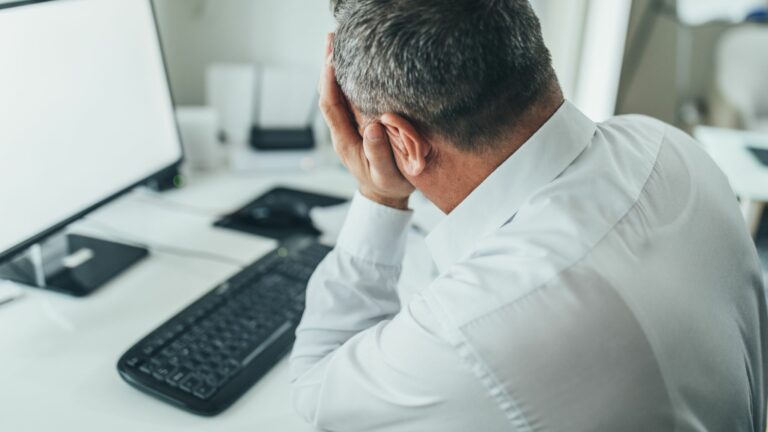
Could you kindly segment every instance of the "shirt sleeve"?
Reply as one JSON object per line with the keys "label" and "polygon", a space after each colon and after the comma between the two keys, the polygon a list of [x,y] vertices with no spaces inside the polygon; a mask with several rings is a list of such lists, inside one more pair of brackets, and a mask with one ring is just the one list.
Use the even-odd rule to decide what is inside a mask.
{"label": "shirt sleeve", "polygon": [[479,381],[441,334],[443,330],[434,318],[429,304],[417,294],[411,302],[401,309],[396,290],[411,212],[392,209],[375,203],[358,194],[354,199],[336,248],[320,265],[308,284],[306,311],[297,332],[297,339],[291,358],[295,406],[301,416],[316,427],[331,431],[425,431],[510,430],[510,424]]}

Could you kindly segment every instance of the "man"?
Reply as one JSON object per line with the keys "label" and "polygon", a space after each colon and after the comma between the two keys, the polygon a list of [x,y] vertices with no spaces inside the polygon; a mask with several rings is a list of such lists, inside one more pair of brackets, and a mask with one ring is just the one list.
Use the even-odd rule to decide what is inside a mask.
{"label": "man", "polygon": [[[336,248],[316,270],[308,289],[306,310],[291,359],[296,407],[303,417],[322,430],[344,431],[765,431],[766,312],[762,276],[757,257],[726,179],[690,137],[658,121],[633,115],[595,124],[562,97],[537,20],[526,0],[345,0],[334,4],[339,27],[330,44],[320,103],[330,128],[337,153],[360,184]],[[409,219],[408,197],[415,188],[448,215],[426,240],[441,274],[401,306],[396,291]]]}

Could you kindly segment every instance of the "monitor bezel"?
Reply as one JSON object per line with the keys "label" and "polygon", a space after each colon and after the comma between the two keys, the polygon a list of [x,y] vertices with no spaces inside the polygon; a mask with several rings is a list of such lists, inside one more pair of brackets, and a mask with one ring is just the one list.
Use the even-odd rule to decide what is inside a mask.
{"label": "monitor bezel", "polygon": [[[154,0],[144,0],[149,3],[154,21],[155,34],[160,51],[161,59],[168,93],[171,103],[174,125],[179,146],[179,158],[174,162],[146,177],[137,181],[79,212],[53,225],[33,236],[5,250],[0,250],[0,263],[12,259],[30,247],[61,231],[69,225],[140,186],[144,185],[154,180],[166,178],[176,173],[183,162],[185,155],[175,111],[176,104],[172,92],[164,48],[160,34],[158,20]],[[0,4],[0,10],[26,6],[35,4],[68,1],[73,0],[22,0],[14,2]]]}

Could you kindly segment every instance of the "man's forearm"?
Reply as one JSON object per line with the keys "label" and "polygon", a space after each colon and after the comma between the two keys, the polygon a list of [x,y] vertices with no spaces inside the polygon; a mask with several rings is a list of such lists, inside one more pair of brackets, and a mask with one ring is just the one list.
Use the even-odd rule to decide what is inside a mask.
{"label": "man's forearm", "polygon": [[411,212],[386,207],[358,194],[354,199],[336,248],[319,267],[311,279],[307,292],[307,302],[304,316],[297,332],[297,340],[291,358],[292,373],[295,380],[356,334],[396,314],[401,309],[396,289],[404,252],[406,229],[410,222]]}
{"label": "man's forearm", "polygon": [[[379,205],[359,194],[355,199],[336,248],[320,266],[310,282],[306,312],[297,334],[297,339],[291,359],[294,405],[299,415],[318,429],[345,432],[367,431],[371,432],[428,431],[463,432],[478,427],[477,419],[482,419],[481,430],[506,430],[508,420],[495,404],[479,402],[488,399],[487,391],[448,340],[444,325],[430,300],[418,294],[401,308],[396,290],[411,213]],[[456,417],[453,413],[469,409],[474,413],[470,416]]]}

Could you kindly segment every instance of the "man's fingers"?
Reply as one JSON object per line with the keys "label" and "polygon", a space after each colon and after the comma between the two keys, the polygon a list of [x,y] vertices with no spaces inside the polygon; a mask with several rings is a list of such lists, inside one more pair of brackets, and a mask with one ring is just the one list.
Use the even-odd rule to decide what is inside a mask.
{"label": "man's fingers", "polygon": [[323,76],[321,80],[320,91],[320,100],[319,104],[323,115],[329,127],[336,150],[342,158],[349,157],[352,152],[360,150],[355,147],[359,147],[361,139],[355,127],[347,101],[338,84],[336,78],[335,71],[332,64],[326,64],[324,68]]}
{"label": "man's fingers", "polygon": [[365,155],[370,165],[370,170],[373,175],[379,175],[386,178],[401,178],[402,176],[396,165],[390,144],[384,128],[380,123],[372,123],[366,129],[364,133],[363,147]]}
{"label": "man's fingers", "polygon": [[350,157],[350,152],[360,145],[360,136],[355,128],[355,124],[352,120],[352,114],[349,110],[349,105],[336,79],[336,72],[333,66],[333,33],[328,33],[325,48],[326,62],[320,82],[320,108],[331,132],[331,136],[336,152],[343,158]]}
{"label": "man's fingers", "polygon": [[319,85],[320,98],[319,105],[330,130],[334,147],[342,162],[360,182],[360,191],[370,198],[375,199],[382,204],[398,208],[407,208],[407,197],[414,191],[413,186],[403,177],[398,168],[383,125],[376,123],[368,126],[363,134],[365,138],[361,137],[351,105],[342,91],[337,79],[334,65],[333,34],[329,34],[326,43],[326,62]]}
{"label": "man's fingers", "polygon": [[328,33],[326,37],[326,60],[328,60],[332,55],[333,51],[333,47],[334,33]]}

